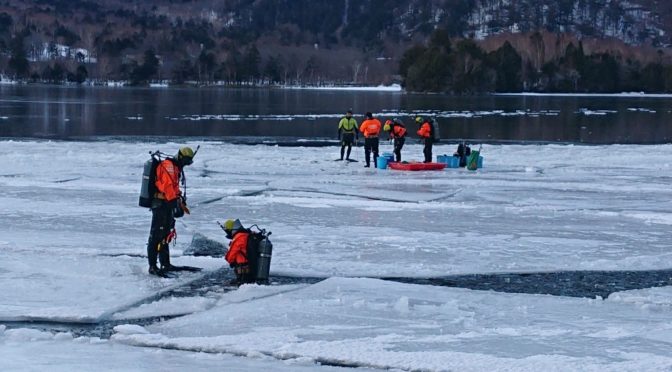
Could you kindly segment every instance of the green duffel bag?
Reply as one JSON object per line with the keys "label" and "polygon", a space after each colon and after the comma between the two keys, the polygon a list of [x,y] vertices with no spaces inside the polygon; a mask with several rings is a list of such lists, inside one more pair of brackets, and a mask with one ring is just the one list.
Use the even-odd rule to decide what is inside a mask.
{"label": "green duffel bag", "polygon": [[478,150],[472,150],[471,153],[468,158],[467,163],[467,169],[471,171],[474,171],[478,169],[478,162],[480,154],[481,148],[480,146]]}

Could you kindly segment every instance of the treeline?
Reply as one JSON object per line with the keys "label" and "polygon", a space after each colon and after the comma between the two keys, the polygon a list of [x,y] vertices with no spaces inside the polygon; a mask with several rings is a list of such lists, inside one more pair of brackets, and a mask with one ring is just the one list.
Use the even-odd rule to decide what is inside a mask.
{"label": "treeline", "polygon": [[[410,91],[443,92],[458,94],[470,94],[484,92],[515,92],[530,91],[534,92],[609,93],[632,91],[653,93],[672,92],[672,65],[663,61],[663,52],[659,51],[658,62],[643,63],[633,58],[624,58],[616,52],[585,53],[582,42],[569,43],[561,55],[535,68],[532,60],[523,58],[517,50],[506,40],[500,48],[487,53],[472,39],[461,39],[453,44],[446,30],[436,30],[431,36],[427,45],[415,45],[405,52],[400,62],[400,73],[403,78],[405,88]],[[530,36],[532,43],[538,45],[542,42],[540,34],[536,33]]]}
{"label": "treeline", "polygon": [[195,82],[204,84],[218,82],[235,85],[288,84],[318,84],[328,82],[349,82],[346,78],[330,75],[320,70],[325,59],[319,52],[299,55],[293,54],[286,57],[282,54],[268,55],[264,58],[255,43],[239,49],[235,46],[229,46],[226,53],[222,53],[213,46],[209,48],[201,44],[195,57],[184,57],[176,59],[164,50],[148,49],[141,53],[123,54],[130,48],[137,48],[138,43],[131,39],[108,40],[102,43],[99,54],[90,62],[80,53],[65,57],[49,52],[49,57],[45,60],[30,59],[27,51],[26,40],[30,39],[32,32],[30,28],[26,28],[12,35],[4,34],[0,23],[0,60],[4,66],[2,73],[17,80],[53,83],[75,82],[82,83],[87,79],[127,81],[132,85],[142,85],[152,81],[169,81],[173,83]]}
{"label": "treeline", "polygon": [[[617,52],[605,51],[586,53],[582,44],[577,42],[543,53],[543,37],[533,33],[527,45],[505,42],[497,49],[488,46],[488,39],[476,42],[464,33],[479,24],[470,25],[475,11],[484,19],[502,4],[496,1],[473,1],[447,6],[441,1],[399,0],[390,5],[382,0],[351,1],[307,0],[241,0],[200,7],[206,1],[149,0],[131,6],[122,1],[82,0],[6,0],[0,3],[0,73],[11,78],[52,83],[95,81],[127,81],[134,85],[144,85],[153,81],[178,83],[249,85],[278,84],[298,85],[403,83],[408,90],[455,93],[538,91],[543,92],[612,92],[627,91],[668,92],[671,84],[669,59],[662,52],[656,62],[649,58],[626,58]],[[526,0],[509,9],[498,20],[507,20],[523,9],[528,19],[534,11],[520,6],[531,2]],[[56,46],[81,48],[87,52],[64,55]],[[536,23],[519,23],[516,17],[508,23],[532,26]],[[623,18],[622,9],[616,13],[615,20]],[[420,43],[402,53],[413,42]],[[490,25],[498,29],[507,25]]]}
{"label": "treeline", "polygon": [[[222,2],[199,0],[150,0],[139,2],[96,0],[5,0],[0,2],[0,15],[6,19],[6,32],[0,35],[0,74],[20,80],[52,81],[65,70],[63,82],[85,69],[89,80],[110,81],[125,81],[141,85],[151,81],[167,81],[175,83],[273,84],[319,85],[324,84],[376,84],[393,82],[400,48],[392,48],[390,42],[403,44],[410,36],[401,34],[393,13],[403,4],[404,12],[415,5],[415,0],[396,1],[392,7],[383,0],[367,0],[362,2],[321,0],[241,0]],[[87,50],[93,58],[82,63],[59,56],[47,59],[34,57],[44,46],[51,43]],[[415,35],[425,38],[435,16],[424,8],[414,12],[413,22],[428,23]],[[158,62],[156,68],[146,68],[145,57],[152,51]]]}

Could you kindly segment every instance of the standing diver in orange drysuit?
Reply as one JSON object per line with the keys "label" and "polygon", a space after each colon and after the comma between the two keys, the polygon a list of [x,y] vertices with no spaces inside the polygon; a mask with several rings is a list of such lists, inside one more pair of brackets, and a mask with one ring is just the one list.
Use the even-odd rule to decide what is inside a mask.
{"label": "standing diver in orange drysuit", "polygon": [[424,157],[424,163],[428,163],[432,162],[432,148],[434,140],[434,127],[429,118],[424,118],[420,116],[415,118],[416,123],[421,123],[420,129],[416,132],[424,141],[424,147],[423,151]]}
{"label": "standing diver in orange drysuit", "polygon": [[401,151],[404,145],[407,131],[400,119],[395,118],[392,120],[387,120],[384,126],[384,130],[390,132],[390,136],[394,141],[394,150],[395,158],[396,162],[401,162]]}
{"label": "standing diver in orange drysuit", "polygon": [[234,270],[237,279],[231,284],[239,285],[247,283],[255,283],[254,273],[251,272],[250,263],[247,256],[249,239],[250,234],[248,230],[244,228],[238,219],[234,220],[229,219],[224,223],[223,227],[226,234],[227,238],[231,239],[228,250],[224,258]]}
{"label": "standing diver in orange drysuit", "polygon": [[379,134],[382,126],[379,120],[373,117],[372,112],[367,112],[365,115],[365,120],[361,124],[359,129],[363,134],[365,138],[365,155],[366,163],[365,167],[370,167],[370,154],[373,152],[374,167],[377,161],[379,150]]}
{"label": "standing diver in orange drysuit", "polygon": [[[168,158],[162,161],[157,165],[155,186],[157,191],[152,202],[152,219],[147,251],[150,275],[165,276],[167,272],[172,271],[175,267],[170,264],[169,244],[175,236],[175,219],[190,213],[179,186],[180,180],[184,178],[183,168],[192,164],[195,153],[190,147],[182,147],[174,158]],[[158,256],[161,268],[157,267],[157,256]]]}

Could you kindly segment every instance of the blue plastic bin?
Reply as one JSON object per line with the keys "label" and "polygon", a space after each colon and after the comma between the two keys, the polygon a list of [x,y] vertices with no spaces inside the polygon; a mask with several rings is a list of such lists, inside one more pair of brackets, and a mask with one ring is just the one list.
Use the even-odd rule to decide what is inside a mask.
{"label": "blue plastic bin", "polygon": [[382,153],[382,157],[383,157],[387,159],[388,163],[394,161],[394,155],[393,153],[385,152],[387,153]]}
{"label": "blue plastic bin", "polygon": [[437,162],[441,163],[445,163],[447,166],[447,168],[458,168],[459,166],[459,157],[457,157],[450,155],[441,155],[437,156]]}
{"label": "blue plastic bin", "polygon": [[388,160],[387,158],[383,156],[379,156],[377,159],[377,162],[376,167],[379,169],[385,169],[387,168]]}
{"label": "blue plastic bin", "polygon": [[459,164],[460,158],[455,156],[451,156],[449,159],[448,166],[448,168],[459,168]]}

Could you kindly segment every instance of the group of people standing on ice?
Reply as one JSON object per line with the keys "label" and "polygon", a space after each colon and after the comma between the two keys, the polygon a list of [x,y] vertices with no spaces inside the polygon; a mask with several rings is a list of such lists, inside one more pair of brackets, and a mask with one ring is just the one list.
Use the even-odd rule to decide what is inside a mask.
{"label": "group of people standing on ice", "polygon": [[[348,110],[343,118],[339,121],[338,128],[338,138],[341,142],[340,160],[353,161],[350,157],[353,144],[356,144],[361,133],[364,138],[365,159],[367,168],[371,166],[371,154],[373,154],[373,161],[375,166],[379,153],[379,145],[381,129],[389,134],[389,138],[393,140],[394,148],[395,162],[402,162],[401,151],[406,141],[407,129],[401,120],[397,118],[386,120],[383,126],[380,120],[374,117],[371,112],[366,112],[364,119],[359,126],[356,120],[352,115],[352,110]],[[419,125],[418,136],[423,140],[424,146],[423,151],[424,159],[424,163],[428,163],[432,162],[432,147],[436,137],[436,130],[435,125],[430,118],[426,118],[422,116],[415,116],[415,122]]]}

